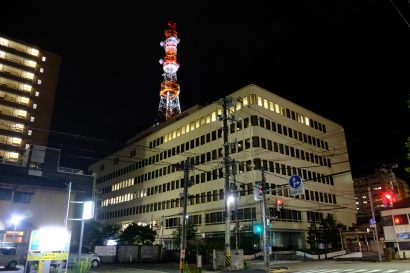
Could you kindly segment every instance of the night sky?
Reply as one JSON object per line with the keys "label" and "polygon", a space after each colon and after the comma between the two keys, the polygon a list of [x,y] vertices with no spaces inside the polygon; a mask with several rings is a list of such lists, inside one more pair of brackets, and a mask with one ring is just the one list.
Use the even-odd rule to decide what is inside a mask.
{"label": "night sky", "polygon": [[[169,20],[175,20],[181,41],[178,47],[178,59],[181,65],[177,76],[181,86],[180,103],[183,111],[196,104],[208,104],[251,83],[260,86],[344,126],[353,175],[361,175],[372,171],[378,164],[399,163],[399,175],[406,164],[404,143],[410,132],[410,112],[406,102],[409,98],[410,46],[410,28],[389,0],[316,1],[312,0],[300,1],[248,1],[246,5],[233,2],[229,5],[221,1],[212,4],[193,1],[189,5],[157,1],[151,6],[139,2],[79,4],[74,2],[43,5],[39,2],[11,4],[2,3],[2,21],[0,33],[31,43],[63,57],[50,135],[49,146],[63,148],[62,166],[86,169],[89,164],[119,148],[139,131],[151,126],[154,122],[158,107],[162,68],[158,61],[165,53],[159,44],[164,38],[163,32]],[[410,4],[405,0],[393,0],[404,16],[410,22]],[[22,17],[21,21],[12,21],[15,16]]]}

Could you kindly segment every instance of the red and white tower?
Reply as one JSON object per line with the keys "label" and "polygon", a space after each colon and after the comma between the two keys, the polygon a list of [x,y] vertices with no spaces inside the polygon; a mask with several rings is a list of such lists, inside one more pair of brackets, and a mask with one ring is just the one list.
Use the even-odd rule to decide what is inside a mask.
{"label": "red and white tower", "polygon": [[163,77],[163,82],[161,83],[160,96],[160,100],[158,112],[158,118],[160,122],[170,119],[181,112],[179,100],[180,87],[177,81],[177,72],[179,68],[179,64],[177,61],[177,46],[180,41],[178,38],[176,28],[176,23],[170,21],[168,23],[169,29],[165,30],[164,32],[166,39],[160,43],[161,47],[164,47],[165,51],[165,58],[160,60],[160,64],[162,64],[164,72]]}

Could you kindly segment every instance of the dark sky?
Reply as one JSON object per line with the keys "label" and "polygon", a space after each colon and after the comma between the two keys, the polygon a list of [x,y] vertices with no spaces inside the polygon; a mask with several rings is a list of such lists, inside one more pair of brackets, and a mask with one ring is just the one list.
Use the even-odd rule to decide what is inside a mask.
{"label": "dark sky", "polygon": [[[165,53],[159,44],[164,38],[163,32],[169,20],[175,20],[181,41],[178,47],[178,58],[181,66],[177,76],[181,87],[180,102],[183,110],[197,104],[210,103],[251,83],[258,85],[341,124],[345,129],[353,174],[362,174],[383,163],[399,163],[399,172],[405,165],[405,140],[410,134],[410,112],[406,102],[409,98],[410,46],[410,29],[389,0],[316,1],[312,0],[284,1],[248,1],[245,6],[236,1],[228,5],[223,1],[212,3],[177,4],[172,1],[154,1],[151,7],[139,2],[126,1],[106,4],[100,1],[90,4],[57,1],[55,5],[29,4],[18,3],[14,6],[2,7],[2,24],[0,32],[36,45],[61,56],[62,62],[51,129],[50,146],[63,148],[63,165],[69,167],[86,168],[88,164],[118,147],[141,130],[153,125],[158,107],[162,68],[158,61]],[[410,20],[410,4],[405,0],[393,0],[406,18]],[[19,22],[11,20],[15,15],[24,18]]]}

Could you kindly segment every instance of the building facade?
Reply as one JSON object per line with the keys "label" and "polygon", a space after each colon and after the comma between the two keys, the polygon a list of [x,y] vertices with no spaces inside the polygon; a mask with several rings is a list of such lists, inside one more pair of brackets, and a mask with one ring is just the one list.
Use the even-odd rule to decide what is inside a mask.
{"label": "building facade", "polygon": [[[237,101],[227,109],[230,121],[228,125],[230,157],[236,163],[232,165],[236,175],[229,177],[231,184],[235,181],[238,186],[238,205],[237,214],[241,233],[251,232],[256,224],[262,223],[260,203],[254,200],[253,189],[256,183],[262,180],[262,167],[265,171],[267,187],[266,200],[271,212],[270,219],[269,242],[271,246],[305,248],[307,230],[311,221],[318,221],[330,214],[337,222],[350,226],[355,225],[356,213],[348,155],[343,127],[323,117],[255,85],[249,85],[229,95]],[[223,126],[219,118],[224,112],[221,103],[216,102],[205,107],[196,106],[165,122],[142,132],[128,142],[124,148],[89,167],[95,175],[95,186],[99,206],[95,218],[102,223],[117,223],[125,225],[132,222],[151,225],[158,230],[158,242],[163,242],[167,248],[172,248],[171,232],[181,224],[183,180],[185,174],[176,167],[189,159],[195,166],[189,173],[188,208],[189,222],[197,227],[197,232],[203,238],[224,236],[225,222],[225,184]],[[305,193],[297,197],[291,197],[289,187],[289,178],[294,175],[303,177]],[[283,208],[279,211],[273,210],[277,198],[284,200]],[[235,225],[232,220],[232,236]]]}
{"label": "building facade", "polygon": [[409,257],[410,253],[410,224],[409,220],[410,212],[410,198],[405,198],[395,203],[393,207],[389,209],[385,209],[381,211],[382,222],[384,238],[384,245],[386,250],[390,250],[385,254],[391,253],[397,258],[404,258]]}
{"label": "building facade", "polygon": [[[70,203],[68,206],[68,199],[69,193],[68,186],[71,181],[70,201],[85,201],[92,200],[92,194],[93,176],[84,174],[81,170],[77,170],[59,166],[60,150],[34,145],[29,149],[30,153],[27,166],[23,166],[10,164],[0,164],[0,245],[11,245],[9,244],[25,245],[29,242],[31,230],[49,226],[64,226],[68,207],[69,218],[78,218],[82,211],[82,204]],[[78,241],[80,230],[80,225],[79,221],[68,221],[67,226],[72,232],[72,241],[76,243]],[[14,227],[11,221],[13,217],[19,217],[21,221]]]}
{"label": "building facade", "polygon": [[47,146],[48,131],[51,119],[60,64],[60,57],[49,52],[42,50],[35,46],[0,35],[0,163],[16,164],[23,165],[25,160],[27,160],[26,149],[32,144]]}
{"label": "building facade", "polygon": [[407,183],[403,180],[398,178],[390,167],[380,167],[375,169],[373,174],[366,176],[358,177],[353,179],[356,202],[357,216],[357,224],[365,226],[369,224],[369,220],[372,216],[369,198],[369,187],[371,192],[375,215],[378,219],[380,210],[385,209],[386,205],[383,202],[383,193],[387,191],[394,193],[394,198],[396,202],[409,197],[409,189]]}

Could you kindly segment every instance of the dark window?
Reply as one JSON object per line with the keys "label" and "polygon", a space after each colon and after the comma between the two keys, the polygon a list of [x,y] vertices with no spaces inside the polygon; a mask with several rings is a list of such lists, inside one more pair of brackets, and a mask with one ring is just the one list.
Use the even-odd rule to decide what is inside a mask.
{"label": "dark window", "polygon": [[251,116],[251,125],[254,126],[258,126],[258,117],[256,116]]}
{"label": "dark window", "polygon": [[10,189],[0,189],[0,200],[3,200],[10,201],[11,199],[12,194],[12,190]]}
{"label": "dark window", "polygon": [[21,203],[30,203],[31,199],[31,195],[32,195],[31,193],[19,192],[15,192],[14,197],[14,202]]}

